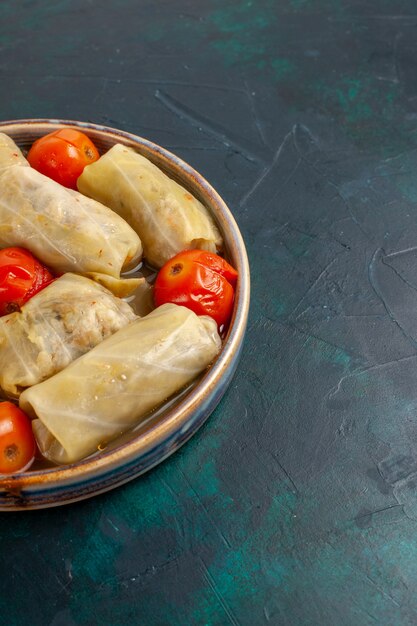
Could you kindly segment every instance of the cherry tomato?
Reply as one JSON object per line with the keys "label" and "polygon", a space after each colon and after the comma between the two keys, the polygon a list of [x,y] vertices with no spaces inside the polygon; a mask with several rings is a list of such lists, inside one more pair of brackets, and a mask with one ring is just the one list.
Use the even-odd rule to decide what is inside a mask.
{"label": "cherry tomato", "polygon": [[193,311],[198,315],[209,315],[216,321],[219,327],[226,326],[230,319],[232,313],[234,298],[234,288],[238,274],[227,262],[216,254],[199,250],[186,250],[176,255],[165,264],[159,272],[154,285],[154,299],[156,307],[169,302],[185,306]]}
{"label": "cherry tomato", "polygon": [[13,247],[0,250],[0,315],[4,315],[20,309],[21,306],[34,295],[49,284],[54,278],[47,268],[42,265],[28,250],[17,247]]}
{"label": "cherry tomato", "polygon": [[13,473],[27,469],[33,461],[36,450],[36,444],[32,429],[31,422],[27,415],[19,408],[9,401],[0,402],[0,473]]}
{"label": "cherry tomato", "polygon": [[90,139],[83,133],[77,130],[69,128],[63,128],[42,137],[35,141],[28,154],[27,159],[32,167],[47,176],[66,187],[77,190],[76,183],[85,166],[99,159],[98,150]]}

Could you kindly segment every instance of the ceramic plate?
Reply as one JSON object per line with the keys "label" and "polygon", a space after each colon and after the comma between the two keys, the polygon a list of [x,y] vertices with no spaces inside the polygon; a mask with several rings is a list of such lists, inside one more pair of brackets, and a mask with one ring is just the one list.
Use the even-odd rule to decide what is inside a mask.
{"label": "ceramic plate", "polygon": [[23,474],[9,475],[0,475],[0,511],[42,508],[65,504],[93,496],[123,484],[148,470],[169,456],[191,437],[204,422],[218,403],[229,385],[238,361],[246,327],[249,305],[250,282],[248,262],[244,243],[235,220],[225,203],[205,179],[189,165],[170,152],[147,140],[126,132],[93,124],[73,121],[35,119],[4,122],[0,124],[0,131],[12,137],[23,150],[28,149],[35,139],[64,126],[77,127],[90,136],[102,154],[117,142],[131,147],[149,159],[198,198],[210,210],[224,237],[226,257],[239,272],[239,278],[232,321],[220,354],[210,368],[193,386],[160,409],[133,431],[116,440],[104,450],[80,462],[66,466],[31,470]]}

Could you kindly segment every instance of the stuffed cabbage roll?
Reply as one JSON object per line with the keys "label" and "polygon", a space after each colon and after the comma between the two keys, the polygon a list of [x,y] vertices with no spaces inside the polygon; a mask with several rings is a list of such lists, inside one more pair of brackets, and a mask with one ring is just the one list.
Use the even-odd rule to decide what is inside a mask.
{"label": "stuffed cabbage roll", "polygon": [[126,295],[135,289],[137,285],[136,279],[120,279],[121,271],[135,261],[140,259],[142,251],[140,239],[128,224],[118,215],[95,200],[87,198],[78,192],[67,189],[32,168],[13,165],[0,172],[0,247],[21,246],[27,248],[46,265],[58,273],[74,272],[93,277],[106,285],[107,276],[109,288],[119,295]]}
{"label": "stuffed cabbage roll", "polygon": [[19,311],[0,318],[0,386],[5,395],[16,398],[23,389],[40,382],[60,371],[70,363],[137,317],[129,305],[106,289],[88,278],[69,273],[60,277],[29,300]]}
{"label": "stuffed cabbage roll", "polygon": [[189,383],[210,364],[220,350],[221,342],[214,320],[208,317],[199,317],[186,308],[172,304],[166,304],[123,328],[71,364],[67,368],[48,380],[23,392],[20,398],[20,407],[35,419],[33,426],[40,450],[45,457],[57,463],[77,462],[135,425],[152,410]]}
{"label": "stuffed cabbage roll", "polygon": [[141,238],[146,260],[153,266],[158,268],[180,251],[195,248],[216,252],[222,248],[222,238],[211,216],[205,207],[185,189],[166,175],[156,166],[147,159],[128,147],[116,144],[97,161],[85,168],[77,183],[80,191],[110,207],[128,222]]}
{"label": "stuffed cabbage roll", "polygon": [[0,132],[0,171],[12,165],[18,165],[29,166],[29,164],[23,155],[21,151],[15,143],[9,136],[5,134]]}

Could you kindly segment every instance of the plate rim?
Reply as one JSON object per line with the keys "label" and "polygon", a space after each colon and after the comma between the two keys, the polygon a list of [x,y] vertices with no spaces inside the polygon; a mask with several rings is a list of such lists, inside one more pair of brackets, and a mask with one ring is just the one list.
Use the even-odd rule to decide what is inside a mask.
{"label": "plate rim", "polygon": [[[13,120],[0,121],[0,132],[17,129],[30,131],[43,126],[50,131],[55,127],[70,126],[107,137],[121,138],[123,143],[136,146],[141,153],[146,152],[153,156],[153,161],[162,161],[168,170],[174,169],[185,173],[188,178],[186,183],[193,193],[198,190],[213,214],[225,238],[227,232],[232,259],[239,273],[235,307],[229,330],[219,355],[194,388],[174,407],[163,413],[163,419],[141,435],[125,443],[73,464],[9,475],[0,474],[0,511],[30,509],[58,506],[97,495],[131,480],[163,461],[193,436],[207,419],[219,402],[230,383],[239,359],[247,324],[250,300],[250,275],[249,262],[244,241],[234,216],[225,201],[205,178],[187,162],[163,147],[139,135],[108,126],[87,122],[49,118],[26,118]],[[139,462],[149,455],[149,464],[144,466]],[[127,477],[122,470],[130,467]],[[96,488],[90,490],[89,485],[95,483]]]}

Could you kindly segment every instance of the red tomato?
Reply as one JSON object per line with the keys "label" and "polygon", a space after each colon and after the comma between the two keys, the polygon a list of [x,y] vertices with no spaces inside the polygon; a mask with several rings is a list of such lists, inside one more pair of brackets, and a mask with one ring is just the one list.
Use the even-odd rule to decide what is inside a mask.
{"label": "red tomato", "polygon": [[12,247],[0,250],[0,315],[4,315],[20,309],[21,306],[34,295],[52,281],[53,277],[47,269],[27,250],[17,247]]}
{"label": "red tomato", "polygon": [[156,307],[169,302],[185,306],[193,311],[198,315],[210,315],[217,323],[219,328],[226,325],[229,321],[232,313],[234,297],[234,288],[238,274],[227,262],[216,254],[199,250],[187,250],[178,254],[168,261],[159,272],[154,287],[154,299]]}
{"label": "red tomato", "polygon": [[83,132],[70,128],[63,128],[42,137],[33,143],[27,157],[30,165],[35,169],[66,187],[73,189],[77,189],[76,183],[85,166],[99,159],[98,150],[90,139]]}
{"label": "red tomato", "polygon": [[36,449],[35,439],[33,433],[30,419],[25,413],[11,402],[6,401],[0,403],[0,473],[13,473],[27,469],[33,461]]}

